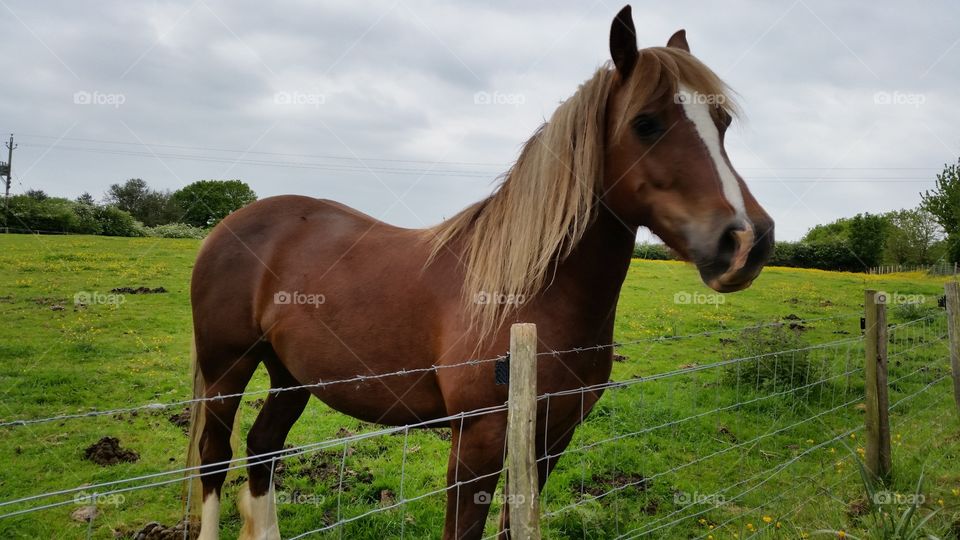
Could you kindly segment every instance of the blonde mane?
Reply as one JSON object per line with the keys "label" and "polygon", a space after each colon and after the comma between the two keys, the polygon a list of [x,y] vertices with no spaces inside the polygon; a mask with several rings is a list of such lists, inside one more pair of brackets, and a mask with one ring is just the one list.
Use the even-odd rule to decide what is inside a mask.
{"label": "blonde mane", "polygon": [[[478,331],[480,343],[502,326],[509,314],[545,287],[553,267],[570,255],[594,218],[596,194],[602,192],[607,101],[618,77],[608,62],[581,86],[573,96],[561,103],[547,123],[543,124],[525,144],[518,159],[502,177],[502,182],[493,195],[468,207],[451,218],[428,230],[432,248],[430,260],[459,240],[458,255],[465,266],[463,293],[473,328]],[[706,95],[727,96],[727,87],[712,71],[688,53],[672,48],[656,47],[641,50],[634,71],[625,84],[627,110],[611,128],[616,135],[645,105],[663,97],[666,91],[675,96],[680,83]],[[723,99],[723,106],[732,113],[736,110],[731,100]]]}

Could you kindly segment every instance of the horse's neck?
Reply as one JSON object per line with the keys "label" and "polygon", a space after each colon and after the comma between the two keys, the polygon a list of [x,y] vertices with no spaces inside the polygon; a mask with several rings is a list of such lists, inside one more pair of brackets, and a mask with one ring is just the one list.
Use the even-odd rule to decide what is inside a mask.
{"label": "horse's neck", "polygon": [[561,312],[577,319],[578,323],[593,326],[587,332],[603,336],[612,332],[615,310],[622,284],[626,276],[632,254],[636,236],[636,229],[627,226],[602,205],[597,212],[596,218],[572,253],[559,265],[550,285],[543,292],[546,310],[561,307]]}

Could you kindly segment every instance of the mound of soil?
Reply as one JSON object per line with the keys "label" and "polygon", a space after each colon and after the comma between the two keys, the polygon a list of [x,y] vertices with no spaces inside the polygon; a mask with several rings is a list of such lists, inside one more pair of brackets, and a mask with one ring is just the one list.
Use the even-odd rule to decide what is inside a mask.
{"label": "mound of soil", "polygon": [[152,289],[148,287],[140,286],[142,287],[120,287],[112,289],[110,293],[123,294],[156,294],[169,292],[163,287],[157,287]]}
{"label": "mound of soil", "polygon": [[188,431],[191,418],[191,412],[189,406],[182,411],[182,412],[174,414],[168,417],[169,422],[178,427],[185,433]]}
{"label": "mound of soil", "polygon": [[84,450],[84,458],[102,466],[108,466],[117,464],[123,462],[135,462],[139,460],[139,455],[136,451],[121,449],[119,440],[114,437],[104,437]]}
{"label": "mound of soil", "polygon": [[[132,538],[135,540],[180,540],[184,537],[184,529],[189,527],[186,521],[182,521],[171,527],[167,527],[155,522],[151,522],[145,525],[144,528],[134,534]],[[188,533],[187,537],[191,537]]]}

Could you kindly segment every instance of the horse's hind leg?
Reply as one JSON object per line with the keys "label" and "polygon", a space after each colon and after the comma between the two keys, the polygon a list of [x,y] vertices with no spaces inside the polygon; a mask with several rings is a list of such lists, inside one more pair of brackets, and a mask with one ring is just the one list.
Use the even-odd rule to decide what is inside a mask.
{"label": "horse's hind leg", "polygon": [[[280,540],[272,473],[274,461],[270,456],[281,449],[290,430],[303,411],[310,397],[310,393],[306,388],[270,393],[247,438],[249,483],[241,494],[238,504],[243,521],[239,540]],[[265,363],[270,374],[272,389],[280,389],[294,387],[300,385],[273,354]],[[259,459],[263,454],[271,454]]]}
{"label": "horse's hind leg", "polygon": [[219,396],[242,393],[254,373],[259,362],[252,351],[240,352],[238,356],[212,351],[197,342],[197,362],[204,380],[204,397],[208,400],[203,402],[204,420],[199,442],[203,502],[199,540],[217,540],[219,530],[219,513],[221,489],[226,477],[228,465],[215,465],[232,459],[231,437],[237,410],[242,398],[236,397],[213,399]]}

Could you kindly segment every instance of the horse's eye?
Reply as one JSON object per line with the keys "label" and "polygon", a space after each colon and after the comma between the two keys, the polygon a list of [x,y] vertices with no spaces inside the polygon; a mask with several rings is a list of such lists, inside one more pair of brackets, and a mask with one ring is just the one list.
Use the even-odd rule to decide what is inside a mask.
{"label": "horse's eye", "polygon": [[732,122],[732,116],[728,112],[721,108],[717,108],[717,114],[721,123],[725,127],[729,127]]}
{"label": "horse's eye", "polygon": [[660,135],[663,129],[657,119],[649,115],[638,115],[632,122],[632,128],[637,135],[642,138],[649,138]]}

